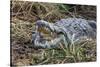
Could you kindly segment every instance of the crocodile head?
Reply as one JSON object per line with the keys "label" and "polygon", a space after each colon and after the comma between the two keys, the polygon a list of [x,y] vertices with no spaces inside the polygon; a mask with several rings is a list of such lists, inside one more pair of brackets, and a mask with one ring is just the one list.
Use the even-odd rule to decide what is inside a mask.
{"label": "crocodile head", "polygon": [[61,29],[53,24],[54,23],[50,23],[46,21],[42,20],[38,20],[35,24],[35,28],[36,26],[35,31],[32,32],[32,41],[34,45],[34,47],[41,48],[39,47],[43,48],[47,48],[56,47],[54,46],[58,44],[62,41],[63,41],[64,38],[65,40],[64,35],[61,34]]}
{"label": "crocodile head", "polygon": [[52,38],[56,37],[57,34],[54,32],[54,27],[53,29],[54,25],[53,24],[43,20],[38,20],[35,25],[37,27],[36,30],[37,31],[41,34],[40,35],[44,37],[44,39],[49,40]]}

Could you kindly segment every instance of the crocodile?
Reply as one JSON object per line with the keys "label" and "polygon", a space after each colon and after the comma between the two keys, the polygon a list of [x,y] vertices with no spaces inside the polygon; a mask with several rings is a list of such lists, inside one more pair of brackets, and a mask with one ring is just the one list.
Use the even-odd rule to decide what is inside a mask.
{"label": "crocodile", "polygon": [[[66,47],[68,47],[68,45],[75,43],[77,43],[85,39],[85,40],[90,39],[96,39],[96,21],[92,20],[88,20],[80,18],[69,18],[65,19],[62,19],[57,21],[53,23],[47,22],[49,21],[41,20],[36,21],[35,25],[35,29],[36,30],[32,31],[32,41],[34,48],[54,48],[59,47],[60,44],[62,44]],[[49,34],[54,37],[55,38],[53,38],[50,40],[46,39],[45,36],[42,35],[46,35],[40,31],[38,31],[39,28],[43,28],[47,30],[44,31],[49,31]]]}

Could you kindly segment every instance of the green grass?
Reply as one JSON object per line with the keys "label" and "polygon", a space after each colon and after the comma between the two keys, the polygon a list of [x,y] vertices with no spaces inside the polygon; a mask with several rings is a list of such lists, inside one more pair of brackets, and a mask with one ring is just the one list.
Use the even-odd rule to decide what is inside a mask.
{"label": "green grass", "polygon": [[73,50],[71,49],[69,50],[65,48],[55,49],[45,49],[41,50],[41,54],[39,53],[41,55],[37,55],[35,56],[34,52],[33,54],[33,62],[34,60],[33,64],[54,64],[59,63],[57,64],[64,63],[70,63],[81,62],[85,62],[96,61],[96,47],[95,42],[91,41],[86,41],[88,42],[84,41],[83,44],[76,44],[75,47],[70,47],[74,49]]}

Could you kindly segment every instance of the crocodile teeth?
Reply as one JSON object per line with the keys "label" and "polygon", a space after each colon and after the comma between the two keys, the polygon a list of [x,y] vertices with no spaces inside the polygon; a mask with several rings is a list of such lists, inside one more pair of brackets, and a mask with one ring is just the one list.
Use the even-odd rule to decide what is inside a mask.
{"label": "crocodile teeth", "polygon": [[52,35],[52,32],[49,33]]}
{"label": "crocodile teeth", "polygon": [[35,30],[37,31],[38,30],[38,26],[35,26]]}
{"label": "crocodile teeth", "polygon": [[48,31],[48,28],[45,27],[45,30]]}

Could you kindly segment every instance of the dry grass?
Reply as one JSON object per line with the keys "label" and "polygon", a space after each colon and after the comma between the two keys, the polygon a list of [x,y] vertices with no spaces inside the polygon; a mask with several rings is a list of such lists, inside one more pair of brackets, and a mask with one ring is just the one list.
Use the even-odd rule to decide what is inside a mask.
{"label": "dry grass", "polygon": [[[67,5],[63,4],[45,3],[34,2],[20,1],[12,1],[11,4],[11,52],[12,50],[11,57],[11,65],[33,65],[50,64],[55,64],[68,63],[81,62],[85,62],[96,61],[96,40],[87,40],[77,44],[72,45],[67,49],[60,45],[60,49],[41,49],[35,50],[32,46],[31,40],[32,40],[31,36],[32,34],[32,30],[34,30],[34,25],[35,21],[36,21],[40,19],[46,20],[50,22],[54,22],[62,18],[73,17],[81,17],[83,18],[96,20],[96,8],[93,6],[83,6]],[[90,12],[90,13],[87,12],[91,11]],[[84,15],[85,13],[85,17]]]}

